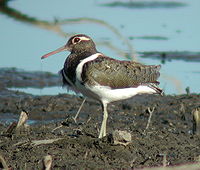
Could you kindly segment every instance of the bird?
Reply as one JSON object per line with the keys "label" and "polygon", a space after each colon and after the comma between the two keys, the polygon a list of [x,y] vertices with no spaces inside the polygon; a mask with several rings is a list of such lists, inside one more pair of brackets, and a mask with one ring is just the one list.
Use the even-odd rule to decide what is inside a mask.
{"label": "bird", "polygon": [[159,83],[158,79],[160,75],[160,65],[145,65],[135,61],[119,60],[109,57],[98,51],[94,42],[88,35],[82,34],[76,34],[70,38],[64,46],[57,49],[42,56],[41,59],[44,59],[59,52],[64,51],[69,51],[70,53],[66,59],[63,67],[59,72],[62,78],[63,86],[67,86],[69,89],[100,102],[102,107],[103,117],[99,134],[99,138],[102,138],[106,136],[106,132],[108,113],[107,108],[108,104],[113,102],[127,99],[139,94],[163,94],[163,90],[158,87]]}

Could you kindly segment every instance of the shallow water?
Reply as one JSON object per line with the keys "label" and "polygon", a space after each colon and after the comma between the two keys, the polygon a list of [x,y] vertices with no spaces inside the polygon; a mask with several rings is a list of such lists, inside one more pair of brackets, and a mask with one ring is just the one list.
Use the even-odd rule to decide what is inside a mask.
{"label": "shallow water", "polygon": [[[127,39],[131,37],[143,37],[147,36],[147,38],[137,38],[133,40],[129,40],[130,45],[133,46],[136,52],[147,51],[200,51],[199,44],[200,36],[199,32],[200,28],[199,17],[200,13],[199,8],[200,4],[200,0],[193,0],[189,1],[185,0],[179,1],[186,4],[185,6],[166,8],[139,8],[111,7],[101,5],[110,1],[97,1],[93,0],[83,1],[55,1],[50,2],[46,0],[42,1],[19,0],[11,1],[9,5],[23,13],[41,20],[53,21],[53,20],[87,17],[98,19],[104,21],[116,29],[121,35]],[[15,67],[27,70],[35,70],[48,71],[56,73],[62,68],[67,53],[61,53],[51,57],[43,61],[40,60],[40,56],[65,44],[67,38],[58,35],[54,32],[48,31],[29,24],[23,23],[12,19],[4,15],[0,15],[1,21],[0,37],[1,37],[1,57],[0,67]],[[190,87],[191,92],[199,93],[199,63],[173,60],[162,66],[161,75],[161,86],[167,94],[171,94],[184,93],[186,87]],[[101,43],[110,42],[114,46],[124,52],[130,52],[130,48],[119,37],[114,31],[107,26],[92,22],[81,22],[83,23],[67,24],[62,26],[63,31],[69,33],[84,33],[90,35],[97,42],[98,50],[109,56],[116,58],[121,58],[121,55]],[[137,58],[138,60],[146,64],[160,64],[159,60]],[[45,94],[49,90],[45,88],[40,92]],[[166,37],[163,39],[155,39],[152,37]],[[29,88],[30,93],[35,93],[33,89]],[[54,88],[55,92],[56,95],[56,88]]]}
{"label": "shallow water", "polygon": [[[3,113],[5,114],[0,114],[0,124],[9,125],[14,122],[18,122],[19,118],[19,115],[18,114],[8,113]],[[29,125],[37,123],[38,125],[39,121],[37,120],[38,121],[34,120],[27,120],[27,124],[29,124]],[[45,122],[47,121],[43,122],[43,123],[47,123]]]}
{"label": "shallow water", "polygon": [[[0,114],[0,124],[6,125],[10,125],[14,122],[18,122],[20,116],[19,114],[9,113],[3,113],[5,114]],[[27,125],[43,124],[47,124],[52,123],[59,122],[65,119],[61,118],[57,118],[55,119],[51,118],[53,117],[47,118],[47,115],[45,119],[28,119],[26,122]]]}
{"label": "shallow water", "polygon": [[35,95],[51,95],[64,94],[66,93],[74,95],[76,94],[72,91],[69,91],[65,88],[60,87],[62,86],[53,86],[53,87],[37,88],[30,87],[24,88],[20,88],[12,87],[14,88],[9,88],[10,90],[14,90],[23,91],[23,92]]}

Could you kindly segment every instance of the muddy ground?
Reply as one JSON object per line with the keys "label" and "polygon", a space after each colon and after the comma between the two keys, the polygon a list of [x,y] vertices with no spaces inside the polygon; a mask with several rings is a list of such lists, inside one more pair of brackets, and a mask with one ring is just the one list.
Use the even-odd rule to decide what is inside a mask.
{"label": "muddy ground", "polygon": [[[83,98],[65,94],[61,94],[53,96],[36,96],[16,91],[7,90],[7,87],[22,87],[26,86],[37,87],[55,85],[56,76],[52,74],[38,72],[36,77],[34,73],[13,69],[0,69],[0,116],[2,120],[0,122],[0,154],[5,160],[8,167],[15,169],[41,169],[43,157],[47,155],[52,155],[52,169],[104,169],[133,168],[152,167],[165,165],[177,165],[195,162],[199,160],[200,150],[200,137],[193,133],[193,123],[192,110],[200,106],[200,94],[195,94],[172,96],[161,96],[149,95],[137,96],[128,100],[113,103],[108,106],[108,110],[109,114],[107,131],[108,135],[102,139],[98,139],[98,133],[102,118],[101,108],[98,102],[88,99],[84,105],[76,123],[73,119],[83,99]],[[23,128],[16,132],[7,132],[10,123],[6,123],[6,119],[11,115],[19,115],[22,110],[28,112],[29,116],[28,127]],[[114,145],[109,134],[118,129],[119,130],[125,130],[131,133],[132,137],[131,143],[126,146],[120,145]],[[148,108],[155,108],[148,129],[145,131],[149,117],[149,113]],[[53,138],[55,142],[37,144],[37,140],[48,140]],[[43,81],[48,78],[48,83]],[[1,161],[0,170],[3,166]]]}

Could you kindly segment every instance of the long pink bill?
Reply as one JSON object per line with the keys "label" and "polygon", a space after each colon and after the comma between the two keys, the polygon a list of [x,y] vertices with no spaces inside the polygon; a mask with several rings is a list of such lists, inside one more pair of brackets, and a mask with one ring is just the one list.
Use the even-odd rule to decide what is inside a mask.
{"label": "long pink bill", "polygon": [[62,47],[61,47],[53,51],[42,56],[41,59],[44,59],[50,56],[60,52],[68,50],[69,49],[65,46],[64,46]]}

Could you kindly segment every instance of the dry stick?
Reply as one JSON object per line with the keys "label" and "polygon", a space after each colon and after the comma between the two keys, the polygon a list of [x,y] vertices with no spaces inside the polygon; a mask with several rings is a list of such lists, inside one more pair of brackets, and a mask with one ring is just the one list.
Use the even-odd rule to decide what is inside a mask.
{"label": "dry stick", "polygon": [[85,97],[79,108],[75,116],[74,118],[73,116],[73,120],[75,121],[76,124],[78,122],[76,120],[84,104],[86,100],[86,99]]}
{"label": "dry stick", "polygon": [[3,168],[3,169],[7,170],[8,169],[8,165],[7,165],[5,160],[0,154],[0,163],[2,164]]}
{"label": "dry stick", "polygon": [[21,127],[25,126],[25,124],[28,118],[28,113],[27,113],[24,111],[22,111],[19,118],[18,122],[14,122],[9,126],[5,132],[7,134],[11,134],[16,130],[17,130]]}
{"label": "dry stick", "polygon": [[[190,163],[187,164],[177,165],[165,167],[160,167],[162,166],[156,167],[147,167],[141,169],[143,170],[199,170],[199,163],[192,163],[188,164]],[[140,169],[134,169],[137,170],[142,170]]]}
{"label": "dry stick", "polygon": [[43,160],[43,170],[50,170],[52,165],[52,156],[50,155],[48,155],[44,157]]}
{"label": "dry stick", "polygon": [[28,145],[35,146],[49,144],[51,144],[57,141],[64,139],[65,138],[56,138],[54,139],[50,139],[36,140],[28,141],[30,140],[26,141],[28,140],[20,142],[19,142],[13,145],[14,146],[24,146]]}
{"label": "dry stick", "polygon": [[51,143],[55,142],[59,140],[62,140],[64,138],[58,138],[54,139],[49,139],[39,140],[35,140],[31,141],[30,145],[31,144],[33,146],[35,146],[47,144],[53,144]]}
{"label": "dry stick", "polygon": [[16,128],[16,129],[24,125],[26,122],[28,118],[28,116],[26,112],[24,111],[22,111],[19,118]]}
{"label": "dry stick", "polygon": [[200,107],[196,108],[192,110],[193,120],[193,133],[197,135],[200,135]]}
{"label": "dry stick", "polygon": [[147,124],[147,125],[143,133],[145,134],[146,130],[148,129],[150,124],[152,115],[155,109],[155,107],[152,108],[152,110],[150,110],[149,106],[148,109],[147,109],[150,115],[149,114],[149,118]]}
{"label": "dry stick", "polygon": [[52,130],[51,132],[53,132],[58,129],[64,126],[62,125],[61,125],[57,127]]}
{"label": "dry stick", "polygon": [[89,121],[91,120],[91,117],[89,117],[86,122],[86,124],[90,122]]}
{"label": "dry stick", "polygon": [[163,155],[163,167],[166,167],[167,165],[167,154],[165,152]]}

